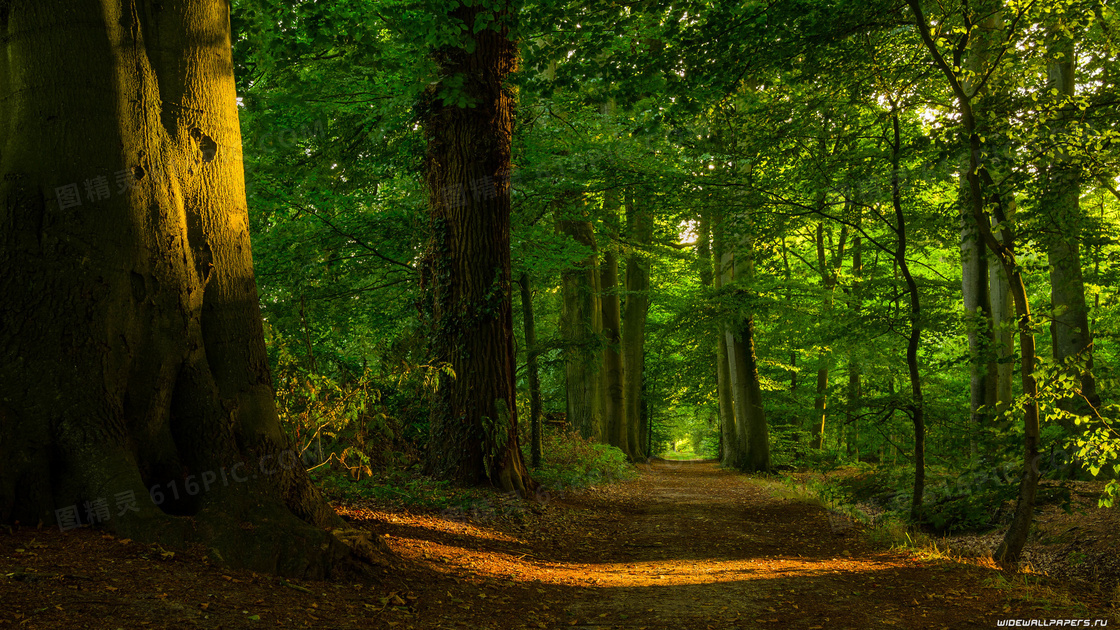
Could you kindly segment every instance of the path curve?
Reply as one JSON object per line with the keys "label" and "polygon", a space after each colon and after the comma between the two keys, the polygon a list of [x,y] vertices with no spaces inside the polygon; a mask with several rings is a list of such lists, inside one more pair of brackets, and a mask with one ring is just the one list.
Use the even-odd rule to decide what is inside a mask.
{"label": "path curve", "polygon": [[[496,593],[489,601],[464,602],[459,623],[498,628],[728,628],[854,629],[877,628],[997,628],[997,620],[1017,617],[1003,602],[1001,591],[993,587],[996,570],[944,561],[923,561],[908,553],[879,549],[859,533],[861,527],[808,501],[781,497],[776,485],[721,469],[714,462],[674,462],[661,460],[642,468],[637,480],[605,485],[553,501],[563,517],[504,533],[482,521],[469,519],[436,535],[404,526],[388,540],[401,555],[428,562],[439,571]],[[1019,611],[1020,618],[1047,618],[1035,612]]]}

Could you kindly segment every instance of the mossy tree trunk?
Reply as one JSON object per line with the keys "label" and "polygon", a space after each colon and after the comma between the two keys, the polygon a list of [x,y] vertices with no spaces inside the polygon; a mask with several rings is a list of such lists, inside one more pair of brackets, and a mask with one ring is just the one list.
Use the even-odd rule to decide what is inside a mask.
{"label": "mossy tree trunk", "polygon": [[[737,468],[741,460],[741,453],[736,428],[734,400],[729,361],[728,337],[729,333],[727,325],[723,323],[718,326],[716,355],[717,367],[717,389],[721,427],[721,465],[730,468]],[[724,232],[721,217],[717,216],[713,224],[713,257],[716,266],[713,276],[713,287],[718,291],[730,282],[730,257],[724,257]]]}
{"label": "mossy tree trunk", "polygon": [[[770,468],[768,427],[765,416],[755,350],[754,337],[755,327],[753,313],[743,313],[727,328],[726,339],[729,379],[735,428],[731,440],[731,452],[728,458],[728,465],[742,470],[755,471],[766,471]],[[735,282],[748,281],[754,276],[750,256],[751,245],[746,245],[744,254],[723,253],[722,283],[725,288]]]}
{"label": "mossy tree trunk", "polygon": [[[623,353],[624,395],[624,416],[628,449],[624,449],[633,461],[646,458],[645,448],[640,435],[643,428],[643,403],[645,367],[645,336],[649,305],[650,274],[649,261],[642,252],[634,250],[627,256],[625,278],[626,298],[621,337]],[[627,199],[626,210],[627,235],[629,242],[639,246],[652,243],[652,218],[647,208],[643,207],[645,201],[636,199],[632,195]]]}
{"label": "mossy tree trunk", "polygon": [[[425,314],[431,324],[433,361],[451,366],[455,377],[438,391],[433,402],[427,468],[433,475],[467,485],[489,484],[524,496],[534,488],[521,456],[517,427],[514,342],[512,326],[510,240],[510,192],[509,181],[514,94],[506,79],[516,68],[517,47],[508,35],[509,4],[500,5],[488,16],[486,7],[455,2],[448,7],[447,21],[473,34],[470,49],[447,45],[434,53],[443,77],[462,77],[461,89],[435,84],[426,93],[424,128],[426,140],[426,181],[429,197],[431,237],[424,263]],[[491,24],[475,33],[478,23]],[[470,106],[458,105],[464,99]]]}
{"label": "mossy tree trunk", "polygon": [[599,292],[598,258],[593,225],[587,220],[560,220],[557,230],[569,236],[576,242],[588,248],[589,254],[574,268],[561,273],[562,307],[560,317],[560,332],[564,342],[566,407],[568,423],[584,437],[606,443],[609,432],[603,421],[602,408],[601,346],[602,314]]}
{"label": "mossy tree trunk", "polygon": [[267,361],[252,263],[230,40],[229,5],[223,0],[110,1],[68,0],[51,3],[17,0],[3,3],[0,21],[6,52],[0,76],[6,98],[0,108],[0,226],[0,294],[6,296],[0,322],[0,520],[57,522],[64,529],[82,522],[98,524],[122,536],[171,544],[198,540],[231,565],[298,576],[323,577],[352,555],[346,537],[370,560],[370,541],[342,534],[344,525],[309,480],[280,428]]}
{"label": "mossy tree trunk", "polygon": [[602,266],[600,272],[601,285],[602,331],[606,345],[603,350],[602,374],[603,378],[603,423],[607,430],[607,442],[621,449],[631,460],[635,459],[631,447],[624,409],[624,373],[621,343],[621,310],[619,292],[618,237],[618,213],[620,204],[617,191],[609,190],[604,193],[604,213],[609,232],[610,241],[604,249]]}

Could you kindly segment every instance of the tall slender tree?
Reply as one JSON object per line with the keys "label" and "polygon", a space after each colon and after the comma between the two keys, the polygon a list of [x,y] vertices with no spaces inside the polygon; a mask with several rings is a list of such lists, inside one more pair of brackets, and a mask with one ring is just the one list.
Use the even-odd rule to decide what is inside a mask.
{"label": "tall slender tree", "polygon": [[[645,459],[645,449],[640,438],[641,429],[645,370],[645,339],[649,305],[650,273],[648,261],[641,252],[633,249],[626,259],[626,298],[621,337],[623,354],[624,392],[624,418],[628,448],[623,450],[634,459]],[[627,238],[636,245],[649,245],[652,240],[652,217],[646,205],[647,201],[629,196],[626,201]]]}
{"label": "tall slender tree", "polygon": [[[977,227],[979,236],[1007,274],[1011,295],[1015,305],[1021,362],[1022,392],[1027,398],[1024,414],[1024,458],[1015,513],[1011,525],[993,556],[999,562],[1009,564],[1018,562],[1030,530],[1039,478],[1038,459],[1040,429],[1037,381],[1034,374],[1036,351],[1034,323],[1022,268],[1017,259],[1015,231],[1008,222],[1007,201],[995,192],[991,174],[984,160],[986,142],[978,122],[976,100],[1015,40],[1007,27],[974,33],[968,30],[958,36],[956,49],[967,50],[969,37],[987,38],[1000,49],[990,57],[991,61],[983,67],[964,70],[946,58],[936,42],[934,32],[919,0],[907,0],[919,35],[934,64],[943,76],[953,96],[960,119],[959,136],[968,156],[967,178],[969,211]],[[1000,10],[999,0],[976,6],[962,6],[964,19],[976,24],[978,15],[993,15]],[[998,238],[993,230],[993,222],[1001,234]],[[1028,7],[1017,7],[1019,12],[1025,11]]]}
{"label": "tall slender tree", "polygon": [[604,341],[602,374],[603,378],[603,422],[606,429],[608,443],[621,449],[630,459],[634,459],[629,440],[629,429],[624,412],[624,387],[623,358],[621,343],[621,309],[619,291],[618,238],[618,213],[620,205],[617,191],[609,190],[604,193],[604,211],[609,241],[604,250],[600,276],[602,293],[601,299]]}
{"label": "tall slender tree", "polygon": [[531,466],[536,468],[541,466],[542,448],[542,410],[537,341],[535,315],[533,303],[532,278],[529,272],[522,272],[519,281],[521,297],[527,360],[527,377],[530,400]]}

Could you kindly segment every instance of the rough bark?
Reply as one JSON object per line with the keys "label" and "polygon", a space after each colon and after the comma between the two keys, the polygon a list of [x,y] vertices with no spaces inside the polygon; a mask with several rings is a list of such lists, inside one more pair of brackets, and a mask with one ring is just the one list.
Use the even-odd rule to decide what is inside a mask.
{"label": "rough bark", "polygon": [[522,272],[519,279],[526,346],[527,368],[527,375],[530,403],[531,463],[532,468],[538,468],[541,464],[542,437],[541,432],[542,409],[537,346],[531,275],[527,272]]}
{"label": "rough bark", "polygon": [[[649,304],[650,275],[649,262],[643,252],[632,250],[626,258],[626,298],[621,337],[623,353],[624,393],[624,421],[626,426],[628,453],[634,461],[644,459],[646,455],[639,433],[642,427],[643,382],[645,371],[645,333]],[[627,240],[636,245],[649,245],[652,240],[652,218],[642,202],[630,196],[626,201]]]}
{"label": "rough bark", "polygon": [[252,264],[230,41],[229,5],[222,0],[126,1],[69,0],[52,4],[18,1],[4,3],[0,18],[7,53],[0,74],[6,98],[0,110],[0,226],[0,293],[6,297],[0,324],[0,521],[98,524],[127,537],[173,544],[196,540],[209,546],[214,557],[232,565],[299,576],[324,577],[351,555],[345,539],[368,560],[378,553],[369,539],[350,532],[311,483],[280,428],[267,361]]}
{"label": "rough bark", "polygon": [[600,335],[602,330],[601,308],[598,293],[598,265],[593,228],[589,221],[559,221],[559,230],[590,250],[590,254],[575,268],[561,273],[562,306],[560,328],[564,344],[567,414],[569,424],[583,436],[601,442],[607,442],[602,419],[602,379],[599,374],[601,363]]}
{"label": "rough bark", "polygon": [[[463,76],[463,92],[473,106],[463,107],[440,97],[441,84],[432,85],[425,95],[426,178],[432,231],[424,265],[425,312],[430,319],[433,361],[449,364],[454,373],[453,383],[440,388],[433,401],[426,469],[435,476],[468,485],[486,484],[525,495],[533,488],[518,445],[509,237],[510,223],[510,152],[514,99],[506,78],[516,68],[517,50],[503,22],[510,17],[508,7],[498,9],[494,25],[472,34],[473,51],[448,45],[434,54],[443,76]],[[485,9],[480,6],[452,5],[447,16],[451,24],[465,24],[469,33]]]}

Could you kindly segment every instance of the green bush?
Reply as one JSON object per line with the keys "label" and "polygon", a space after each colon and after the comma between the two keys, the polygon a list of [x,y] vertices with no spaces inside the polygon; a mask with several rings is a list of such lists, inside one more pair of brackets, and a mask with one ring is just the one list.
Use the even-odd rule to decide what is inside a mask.
{"label": "green bush", "polygon": [[[615,447],[598,443],[582,437],[575,430],[564,433],[546,432],[542,438],[542,466],[532,471],[532,477],[546,487],[556,490],[584,487],[601,483],[632,478],[636,475],[636,471],[621,450]],[[525,455],[528,461],[528,444],[522,444]]]}
{"label": "green bush", "polygon": [[310,370],[282,339],[272,335],[269,339],[278,414],[282,430],[289,436],[304,464],[325,477],[340,471],[356,481],[394,470],[400,471],[419,461],[426,439],[427,393],[436,388],[448,372],[447,368],[401,363],[384,372],[363,368],[359,372],[335,367],[325,372]]}

